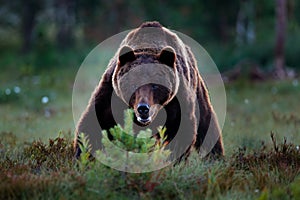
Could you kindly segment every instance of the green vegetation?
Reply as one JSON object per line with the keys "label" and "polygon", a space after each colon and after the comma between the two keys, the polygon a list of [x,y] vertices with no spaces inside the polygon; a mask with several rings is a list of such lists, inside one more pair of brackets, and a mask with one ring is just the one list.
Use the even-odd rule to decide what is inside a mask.
{"label": "green vegetation", "polygon": [[273,134],[272,136],[273,147],[268,147],[263,144],[256,150],[247,152],[246,148],[237,148],[235,152],[219,161],[210,161],[200,160],[195,151],[186,163],[167,167],[161,170],[150,173],[134,174],[122,172],[109,168],[97,161],[87,162],[82,159],[74,161],[71,141],[61,137],[50,139],[47,144],[40,141],[25,144],[23,147],[18,147],[14,144],[15,136],[11,134],[2,134],[0,167],[1,165],[0,178],[1,182],[0,187],[1,199],[68,199],[81,198],[88,199],[92,198],[127,199],[151,198],[176,199],[197,199],[201,198],[212,199],[298,199],[300,195],[298,185],[300,181],[298,177],[300,166],[299,147],[285,141],[278,144]]}
{"label": "green vegetation", "polygon": [[[72,136],[74,126],[72,122],[70,100],[71,88],[70,90],[71,79],[63,79],[61,84],[53,82],[51,89],[42,84],[32,85],[28,83],[27,88],[21,84],[25,80],[31,80],[35,75],[13,80],[10,84],[14,93],[14,85],[20,85],[21,89],[20,93],[14,94],[16,98],[7,99],[0,104],[1,119],[0,164],[0,199],[73,199],[78,198],[91,199],[158,199],[202,199],[296,199],[300,197],[299,186],[300,155],[299,148],[300,140],[299,136],[300,120],[298,101],[300,94],[298,79],[276,82],[272,81],[264,82],[250,82],[246,80],[240,80],[226,85],[228,101],[228,112],[223,132],[226,155],[223,160],[215,161],[201,160],[194,151],[186,164],[182,163],[149,173],[135,174],[120,172],[104,165],[98,161],[93,162],[77,161],[73,159]],[[56,73],[50,73],[46,76],[40,76],[40,83],[55,79]],[[117,126],[115,130],[128,130],[130,123],[127,119],[124,127]],[[45,105],[41,101],[42,96],[48,96],[50,100]],[[45,109],[51,109],[50,115],[45,117]],[[63,74],[74,74],[70,70],[64,69]],[[56,94],[55,98],[51,97],[51,92]],[[275,132],[271,139],[270,132]],[[25,90],[31,93],[24,94]]]}
{"label": "green vegetation", "polygon": [[[114,139],[112,142],[108,138],[108,134],[106,130],[102,130],[102,137],[103,151],[97,150],[92,156],[106,165],[119,170],[134,173],[140,173],[152,171],[162,168],[171,164],[171,163],[168,159],[171,153],[170,150],[166,149],[164,144],[165,136],[164,136],[166,129],[158,128],[159,140],[152,136],[152,129],[141,130],[138,134],[134,134],[133,125],[133,110],[129,109],[124,111],[124,128],[119,124],[109,130],[110,133]],[[81,143],[79,145],[82,153],[80,156],[80,163],[87,164],[91,156],[90,153],[92,148],[89,144],[89,140],[82,132],[79,136]]]}
{"label": "green vegetation", "polygon": [[[300,199],[300,146],[300,79],[294,73],[300,68],[300,36],[300,1],[286,0],[286,6],[280,6],[286,9],[286,26],[277,30],[285,30],[285,42],[281,45],[285,55],[285,65],[289,79],[277,81],[268,79],[261,82],[247,80],[249,70],[258,68],[265,72],[273,72],[276,46],[276,0],[260,0],[200,1],[189,0],[147,1],[69,0],[65,1],[1,1],[0,18],[0,188],[0,199],[203,199]],[[168,28],[187,34],[204,46],[222,72],[240,67],[241,72],[237,80],[226,84],[227,100],[227,113],[223,134],[226,156],[220,161],[201,160],[197,154],[193,151],[187,162],[169,166],[157,171],[145,173],[128,173],[115,170],[96,160],[91,162],[88,151],[88,139],[83,137],[82,155],[79,160],[74,160],[73,141],[74,123],[72,113],[72,91],[75,76],[80,65],[89,51],[101,41],[121,31],[137,27],[144,21],[157,20]],[[143,140],[130,131],[132,121],[125,117],[125,125],[110,130],[120,148],[126,148],[134,152],[150,150],[153,142],[150,138]],[[94,59],[100,59],[101,66],[94,66],[100,72],[104,70],[110,57],[115,51],[107,47],[104,54]],[[85,84],[94,87],[96,83],[90,81],[90,77],[96,73],[86,74]],[[121,154],[109,147],[109,143],[104,136],[103,142],[109,152]],[[80,96],[89,96],[88,92],[81,88]],[[150,132],[146,130],[142,135],[150,136]],[[157,158],[152,164],[160,162]]]}
{"label": "green vegetation", "polygon": [[[182,32],[192,37],[207,49],[221,70],[226,70],[245,61],[249,61],[267,70],[273,69],[276,43],[276,9],[277,1],[271,0],[232,0],[224,2],[217,1],[173,0],[142,2],[134,0],[130,2],[115,0],[110,1],[104,0],[70,0],[66,1],[15,2],[5,1],[0,2],[2,9],[0,13],[0,53],[5,53],[17,50],[30,55],[30,59],[40,67],[48,67],[62,62],[61,55],[66,56],[65,53],[72,49],[82,49],[90,45],[95,46],[101,41],[122,31],[135,28],[145,21],[159,21],[168,28]],[[299,37],[300,27],[299,23],[300,17],[299,13],[300,2],[295,0],[285,0],[286,20],[286,26],[281,28],[286,33],[284,46],[286,58],[286,66],[299,68],[299,56],[300,46]]]}

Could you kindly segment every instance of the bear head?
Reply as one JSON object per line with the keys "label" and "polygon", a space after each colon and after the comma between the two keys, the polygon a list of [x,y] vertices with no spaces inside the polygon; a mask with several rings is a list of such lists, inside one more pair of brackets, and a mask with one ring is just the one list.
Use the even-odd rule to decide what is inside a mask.
{"label": "bear head", "polygon": [[179,84],[179,78],[176,66],[176,54],[173,48],[169,46],[165,47],[156,53],[139,50],[134,50],[128,46],[122,46],[119,51],[117,65],[113,74],[113,87],[118,97],[120,97],[128,106],[134,110],[135,116],[135,120],[139,125],[144,126],[148,125],[153,121],[160,110],[174,98],[178,90]]}

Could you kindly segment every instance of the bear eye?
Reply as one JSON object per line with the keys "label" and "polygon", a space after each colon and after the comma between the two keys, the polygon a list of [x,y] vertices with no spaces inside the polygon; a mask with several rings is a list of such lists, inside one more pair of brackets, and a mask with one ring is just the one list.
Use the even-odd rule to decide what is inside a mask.
{"label": "bear eye", "polygon": [[154,90],[158,89],[158,85],[152,85],[152,89]]}

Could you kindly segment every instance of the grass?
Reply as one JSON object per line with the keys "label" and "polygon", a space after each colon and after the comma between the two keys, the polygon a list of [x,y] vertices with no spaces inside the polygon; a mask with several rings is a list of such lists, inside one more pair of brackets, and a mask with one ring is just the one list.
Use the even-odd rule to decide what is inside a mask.
{"label": "grass", "polygon": [[[74,128],[74,124],[72,118],[72,99],[71,95],[73,83],[72,80],[74,76],[66,75],[62,76],[65,72],[75,74],[71,70],[67,71],[66,70],[53,72],[53,69],[51,72],[38,74],[34,74],[29,76],[24,76],[18,73],[12,80],[3,82],[1,83],[0,94],[0,107],[1,109],[0,132],[12,132],[22,141],[26,141],[34,139],[40,139],[44,140],[50,137],[54,137],[59,131],[69,132],[73,132]],[[20,93],[15,93],[14,88],[19,86],[20,90]],[[13,76],[7,72],[4,72],[3,77]],[[7,90],[11,91],[10,95],[5,94]]]}
{"label": "grass", "polygon": [[[300,141],[300,109],[299,105],[300,91],[300,79],[282,81],[252,82],[241,80],[226,85],[228,107],[223,133],[226,155],[224,159],[218,161],[200,160],[194,151],[186,164],[183,163],[150,173],[134,174],[120,172],[105,166],[99,162],[82,162],[73,160],[72,140],[74,128],[71,103],[72,88],[76,70],[72,68],[54,69],[47,71],[43,70],[39,72],[27,70],[22,71],[16,66],[11,69],[5,68],[0,76],[0,199],[150,199],[300,199],[299,183],[300,157],[299,147]],[[21,92],[15,92],[16,85],[20,88]],[[41,102],[43,97],[47,97],[48,101]],[[7,89],[11,91],[10,95],[5,94]]]}
{"label": "grass", "polygon": [[298,175],[300,167],[299,147],[285,141],[279,144],[273,135],[273,147],[262,145],[259,149],[247,153],[245,149],[239,149],[231,155],[226,156],[224,160],[216,161],[200,160],[196,153],[192,154],[188,162],[174,166],[170,166],[159,171],[141,174],[133,174],[116,171],[103,165],[99,162],[82,162],[73,160],[72,146],[70,141],[60,137],[45,143],[38,141],[26,144],[24,148],[18,148],[1,144],[1,152],[0,191],[1,199],[68,199],[81,198],[88,199],[92,198],[109,199],[154,199],[158,198],[163,199],[256,199],[296,199],[300,198],[300,192],[297,186],[300,182]]}

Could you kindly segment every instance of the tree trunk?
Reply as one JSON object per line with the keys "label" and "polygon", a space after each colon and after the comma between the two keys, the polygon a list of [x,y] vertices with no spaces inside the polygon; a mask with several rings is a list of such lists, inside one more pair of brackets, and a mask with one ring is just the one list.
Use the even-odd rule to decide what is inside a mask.
{"label": "tree trunk", "polygon": [[275,74],[277,78],[282,79],[286,77],[285,65],[285,61],[284,48],[285,44],[286,26],[286,0],[276,0],[276,38],[275,57]]}
{"label": "tree trunk", "polygon": [[26,54],[27,53],[31,50],[32,46],[33,36],[33,32],[36,21],[35,22],[36,16],[36,15],[40,7],[38,3],[35,3],[35,1],[24,1],[22,4],[22,19],[21,23],[22,43],[22,53]]}
{"label": "tree trunk", "polygon": [[255,40],[256,35],[255,32],[255,26],[254,19],[255,17],[254,4],[253,0],[240,0],[240,6],[237,17],[236,26],[236,41],[238,45],[244,45],[253,44]]}
{"label": "tree trunk", "polygon": [[72,46],[74,41],[74,37],[73,30],[75,22],[75,1],[73,0],[56,0],[56,24],[58,29],[56,37],[56,39],[58,47],[64,49]]}

